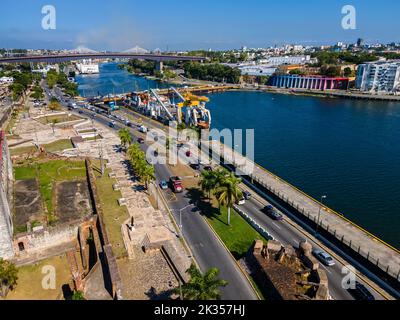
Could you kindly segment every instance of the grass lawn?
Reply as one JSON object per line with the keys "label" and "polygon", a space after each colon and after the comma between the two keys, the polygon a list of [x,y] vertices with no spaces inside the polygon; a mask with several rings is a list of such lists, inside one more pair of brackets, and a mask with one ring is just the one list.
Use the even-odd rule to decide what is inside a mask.
{"label": "grass lawn", "polygon": [[57,123],[61,123],[78,120],[82,119],[82,118],[75,115],[61,114],[63,115],[53,115],[42,117],[37,119],[40,123],[45,124],[50,124],[54,122]]}
{"label": "grass lawn", "polygon": [[41,163],[35,162],[28,166],[15,167],[15,180],[21,180],[38,179],[40,191],[42,198],[45,202],[49,215],[49,219],[53,214],[54,205],[53,202],[53,191],[55,182],[68,181],[81,180],[86,178],[86,170],[84,161],[58,160],[54,160]]}
{"label": "grass lawn", "polygon": [[[47,259],[33,265],[23,266],[18,269],[18,279],[16,288],[8,294],[6,300],[54,300],[62,298],[62,286],[69,283],[72,277],[70,273],[69,267],[66,256],[62,255],[63,256],[58,256]],[[55,285],[55,289],[50,288],[46,290],[42,286],[42,281],[45,276],[49,274],[49,270],[43,269],[44,266],[51,266],[55,268],[56,281]],[[47,271],[44,273],[41,271]]]}
{"label": "grass lawn", "polygon": [[262,239],[266,244],[267,240],[260,234],[244,219],[238,214],[235,210],[231,209],[231,225],[228,227],[227,220],[227,208],[221,208],[221,212],[218,208],[218,204],[214,198],[211,203],[206,199],[201,191],[197,186],[192,188],[188,188],[188,195],[192,200],[192,201],[203,213],[212,227],[233,255],[238,260],[244,256],[256,239]]}
{"label": "grass lawn", "polygon": [[125,206],[119,206],[117,202],[122,196],[120,191],[114,191],[112,187],[116,182],[116,180],[108,177],[109,169],[105,169],[105,173],[102,178],[101,175],[95,168],[94,172],[96,177],[96,183],[98,195],[100,199],[100,204],[103,214],[103,219],[109,240],[112,245],[114,254],[118,258],[126,254],[126,252],[121,231],[121,225],[129,218],[129,214]]}
{"label": "grass lawn", "polygon": [[44,145],[45,150],[49,152],[55,152],[73,148],[73,146],[70,139],[61,139],[63,140],[58,140],[49,144]]}
{"label": "grass lawn", "polygon": [[245,220],[238,214],[235,210],[231,209],[231,225],[228,227],[227,222],[228,211],[225,207],[221,209],[221,215],[215,216],[215,215],[206,217],[213,228],[237,260],[238,259],[242,258],[247,252],[256,239],[260,239],[266,242],[268,241],[260,234]]}
{"label": "grass lawn", "polygon": [[[70,140],[71,139],[61,139],[63,140],[58,140],[54,142],[44,145],[45,150],[49,152],[55,152],[73,148],[73,146]],[[10,155],[15,156],[30,153],[36,151],[36,147],[34,146],[24,146],[26,147],[22,147],[11,149],[10,150]]]}

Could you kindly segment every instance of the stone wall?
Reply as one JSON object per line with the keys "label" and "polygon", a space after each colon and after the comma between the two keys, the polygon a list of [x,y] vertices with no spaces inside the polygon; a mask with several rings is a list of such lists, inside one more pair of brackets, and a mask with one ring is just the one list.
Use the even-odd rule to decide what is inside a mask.
{"label": "stone wall", "polygon": [[0,258],[12,258],[14,255],[12,243],[13,230],[12,215],[12,205],[13,173],[12,164],[4,131],[0,131]]}

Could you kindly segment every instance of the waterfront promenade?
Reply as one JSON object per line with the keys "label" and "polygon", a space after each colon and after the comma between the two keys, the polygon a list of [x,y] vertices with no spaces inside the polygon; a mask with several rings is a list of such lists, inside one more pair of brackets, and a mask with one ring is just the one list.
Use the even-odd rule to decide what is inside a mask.
{"label": "waterfront promenade", "polygon": [[210,144],[214,159],[220,156],[225,159],[225,163],[232,164],[243,173],[250,176],[254,180],[264,187],[270,192],[294,208],[301,214],[308,219],[316,223],[320,213],[319,225],[320,231],[324,230],[328,232],[345,245],[368,260],[368,261],[377,266],[383,271],[399,281],[400,277],[400,251],[386,243],[354,223],[342,215],[327,207],[290,184],[248,159],[224,145],[213,141],[215,142]]}

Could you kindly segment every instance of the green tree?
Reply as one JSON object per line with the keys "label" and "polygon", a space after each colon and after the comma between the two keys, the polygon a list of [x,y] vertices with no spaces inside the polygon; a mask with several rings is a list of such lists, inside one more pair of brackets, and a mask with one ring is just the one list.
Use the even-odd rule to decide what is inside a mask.
{"label": "green tree", "polygon": [[84,297],[84,295],[82,291],[75,291],[72,296],[72,300],[87,300]]}
{"label": "green tree", "polygon": [[17,283],[18,277],[18,271],[15,265],[12,263],[1,258],[0,259],[0,297],[5,298],[11,289],[12,290],[13,290]]}
{"label": "green tree", "polygon": [[196,267],[193,263],[186,272],[190,275],[190,279],[187,283],[183,284],[181,288],[176,288],[172,291],[177,294],[182,294],[181,298],[184,300],[221,300],[221,295],[220,288],[225,287],[228,283],[226,280],[218,279],[219,271],[217,268],[212,268],[203,275],[201,273]]}
{"label": "green tree", "polygon": [[121,141],[121,145],[125,148],[128,146],[130,146],[132,142],[132,137],[129,130],[126,128],[122,128],[124,129],[120,129],[118,133]]}
{"label": "green tree", "polygon": [[228,225],[230,225],[230,217],[231,209],[235,203],[239,201],[243,196],[241,189],[239,187],[240,182],[241,184],[241,179],[235,177],[234,173],[229,173],[221,177],[217,187],[214,192],[220,205],[226,206],[228,210]]}

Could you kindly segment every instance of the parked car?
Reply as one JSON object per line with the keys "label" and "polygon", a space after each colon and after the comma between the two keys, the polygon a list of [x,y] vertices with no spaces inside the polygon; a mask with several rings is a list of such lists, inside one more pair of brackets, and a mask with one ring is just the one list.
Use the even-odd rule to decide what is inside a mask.
{"label": "parked car", "polygon": [[195,163],[190,166],[195,170],[200,170],[200,164],[199,163]]}
{"label": "parked car", "polygon": [[206,166],[205,165],[204,170],[209,171],[213,171],[212,167],[208,165],[209,166]]}
{"label": "parked car", "polygon": [[264,212],[271,218],[278,221],[283,220],[283,216],[278,212],[277,211],[272,205],[268,205],[264,208]]}
{"label": "parked car", "polygon": [[313,252],[312,252],[315,257],[325,265],[328,266],[333,266],[335,265],[335,261],[334,260],[329,254],[324,251],[320,249],[314,249]]}
{"label": "parked car", "polygon": [[357,300],[375,300],[375,298],[366,287],[357,281],[356,280],[355,288],[353,289],[348,289],[348,292]]}
{"label": "parked car", "polygon": [[186,150],[186,155],[187,157],[191,157],[192,154],[190,150],[188,150],[187,152]]}
{"label": "parked car", "polygon": [[168,183],[164,180],[163,179],[160,183],[160,186],[162,190],[164,190],[168,189]]}
{"label": "parked car", "polygon": [[113,127],[111,128],[115,127],[115,121],[110,121],[108,125],[110,126],[108,127]]}
{"label": "parked car", "polygon": [[144,143],[144,139],[143,138],[139,138],[137,139],[138,143],[143,144]]}
{"label": "parked car", "polygon": [[246,200],[249,200],[251,197],[251,193],[245,190],[244,192],[243,190],[243,195]]}

